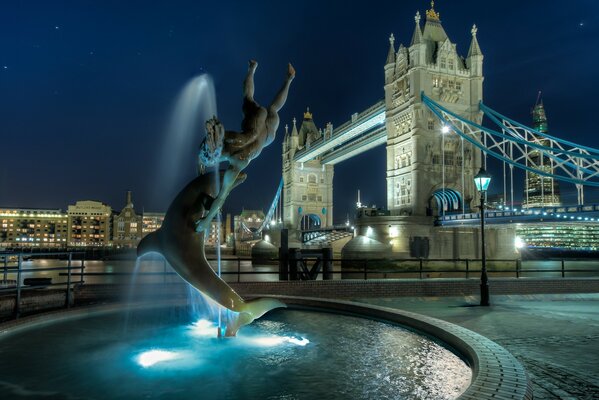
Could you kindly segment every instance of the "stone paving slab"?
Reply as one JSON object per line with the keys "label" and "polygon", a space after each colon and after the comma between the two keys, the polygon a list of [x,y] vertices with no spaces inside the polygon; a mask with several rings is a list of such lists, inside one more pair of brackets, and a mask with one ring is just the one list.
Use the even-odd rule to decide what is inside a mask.
{"label": "stone paving slab", "polygon": [[422,298],[362,299],[358,301],[415,312],[452,322],[481,334],[500,344],[513,354],[525,367],[533,384],[534,398],[542,400],[549,399],[599,399],[599,294],[560,294],[558,295],[528,295],[492,296],[491,307],[477,307],[478,297]]}

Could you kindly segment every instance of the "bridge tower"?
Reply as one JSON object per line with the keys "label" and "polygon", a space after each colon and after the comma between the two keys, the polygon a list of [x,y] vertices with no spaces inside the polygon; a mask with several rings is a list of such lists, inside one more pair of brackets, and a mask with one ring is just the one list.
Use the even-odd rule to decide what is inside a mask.
{"label": "bridge tower", "polygon": [[384,69],[387,141],[387,207],[391,215],[421,217],[468,210],[476,195],[473,179],[481,165],[481,154],[470,144],[462,141],[452,132],[443,133],[443,129],[438,120],[421,101],[422,92],[447,108],[470,120],[479,122],[483,119],[478,106],[483,96],[483,56],[477,40],[477,28],[473,25],[470,48],[466,59],[457,53],[456,46],[448,37],[441,23],[440,14],[435,10],[433,1],[422,30],[420,13],[415,15],[415,27],[409,47],[400,46],[396,51],[393,34],[391,35],[389,51]]}
{"label": "bridge tower", "polygon": [[332,133],[332,124],[327,124],[326,130],[318,129],[313,120],[313,116],[309,109],[305,113],[300,129],[298,131],[294,117],[291,133],[289,133],[287,126],[282,148],[284,213],[283,218],[284,226],[291,230],[307,229],[332,226],[333,222],[333,179],[334,169],[333,165],[324,165],[319,157],[306,162],[294,162],[294,156],[297,151],[307,148],[313,143],[324,137],[329,138]]}

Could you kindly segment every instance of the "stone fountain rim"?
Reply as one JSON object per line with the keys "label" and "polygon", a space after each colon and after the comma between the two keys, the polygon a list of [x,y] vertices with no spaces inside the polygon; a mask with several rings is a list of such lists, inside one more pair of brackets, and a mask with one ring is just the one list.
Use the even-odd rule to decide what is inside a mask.
{"label": "stone fountain rim", "polygon": [[[519,361],[503,347],[483,336],[460,326],[438,319],[407,311],[351,301],[294,296],[256,295],[254,297],[267,297],[276,298],[295,308],[307,308],[352,315],[396,323],[442,342],[448,350],[453,351],[467,363],[472,371],[471,384],[459,398],[464,400],[499,399],[503,398],[516,399],[532,399],[532,386],[525,370]],[[0,340],[4,340],[11,335],[30,329],[74,319],[123,311],[122,302],[58,310],[26,317],[16,320],[0,323]],[[156,306],[155,303],[141,302],[131,305],[129,309],[142,309]],[[184,302],[180,300],[161,301],[159,305],[180,305]]]}

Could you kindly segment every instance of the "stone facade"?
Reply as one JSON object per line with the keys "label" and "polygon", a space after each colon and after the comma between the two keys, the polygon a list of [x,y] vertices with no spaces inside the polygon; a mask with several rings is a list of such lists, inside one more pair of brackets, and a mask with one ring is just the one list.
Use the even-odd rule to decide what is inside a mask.
{"label": "stone facade", "polygon": [[143,235],[143,220],[142,216],[136,214],[132,200],[132,194],[129,190],[126,195],[126,203],[121,212],[113,216],[113,246],[120,248],[132,248],[137,246]]}
{"label": "stone facade", "polygon": [[75,205],[68,205],[68,225],[69,227],[67,240],[69,247],[108,247],[111,243],[111,236],[112,211],[111,207],[103,203],[95,201],[77,201]]}
{"label": "stone facade", "polygon": [[299,229],[307,229],[319,227],[325,227],[333,225],[333,182],[334,166],[322,164],[320,158],[315,159],[304,163],[294,162],[295,153],[301,149],[308,148],[316,141],[332,135],[332,125],[328,124],[326,130],[318,129],[314,123],[312,114],[308,110],[304,115],[304,119],[298,131],[295,118],[290,135],[287,127],[282,149],[283,157],[283,174],[284,184],[283,188],[284,208],[284,214],[283,218],[285,226],[293,232]]}
{"label": "stone facade", "polygon": [[[432,9],[426,12],[426,20],[423,31],[420,25],[420,13],[415,16],[416,24],[410,46],[405,48],[402,44],[396,51],[393,34],[390,38],[390,46],[385,68],[385,89],[387,144],[387,208],[395,215],[420,217],[444,212],[437,207],[440,203],[445,212],[460,211],[464,206],[467,210],[477,193],[472,179],[480,168],[481,162],[480,152],[472,145],[459,139],[458,135],[452,132],[443,133],[438,118],[422,103],[421,92],[460,116],[479,123],[483,116],[477,107],[483,96],[483,56],[476,37],[477,29],[473,27],[470,49],[466,59],[457,53],[456,45],[448,37],[444,30],[437,12]],[[446,202],[438,195],[444,188],[459,194],[460,202]]]}

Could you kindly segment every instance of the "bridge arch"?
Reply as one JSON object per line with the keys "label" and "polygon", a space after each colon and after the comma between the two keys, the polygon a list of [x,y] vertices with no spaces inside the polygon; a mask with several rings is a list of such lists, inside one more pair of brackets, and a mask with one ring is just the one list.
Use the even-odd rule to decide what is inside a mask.
{"label": "bridge arch", "polygon": [[445,212],[454,212],[462,210],[464,202],[463,203],[463,198],[460,192],[454,189],[446,188],[442,189],[438,189],[433,192],[429,199],[428,210],[427,209],[429,215],[439,215]]}
{"label": "bridge arch", "polygon": [[303,215],[300,221],[300,227],[298,227],[302,230],[308,230],[321,228],[322,224],[322,221],[320,216],[316,214],[311,213]]}

